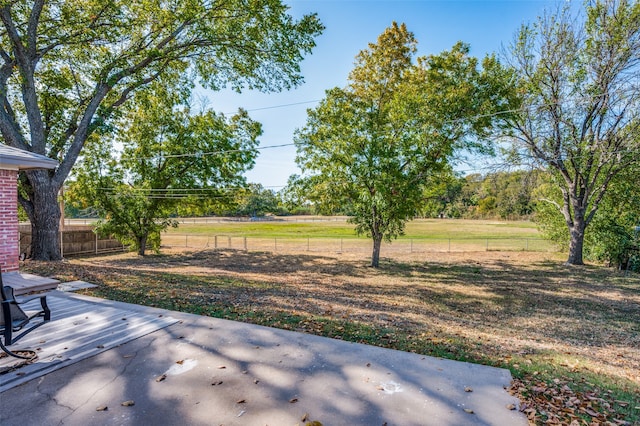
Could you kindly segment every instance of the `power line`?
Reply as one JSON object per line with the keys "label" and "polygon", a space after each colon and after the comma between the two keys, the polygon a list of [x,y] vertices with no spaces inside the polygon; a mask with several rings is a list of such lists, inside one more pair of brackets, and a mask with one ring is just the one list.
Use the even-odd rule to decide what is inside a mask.
{"label": "power line", "polygon": [[[249,109],[245,111],[250,112],[258,111],[274,109],[300,105],[320,102],[322,100],[311,100],[307,101],[304,101],[286,104],[282,104],[264,107]],[[234,112],[230,112],[225,114],[226,115],[231,115],[236,113]]]}
{"label": "power line", "polygon": [[[161,158],[175,158],[192,157],[196,157],[212,155],[218,155],[232,153],[241,152],[245,152],[249,150],[243,149],[234,149],[232,150],[225,150],[205,152],[178,154],[162,155],[154,157],[144,157],[141,159],[147,160]],[[296,145],[293,143],[285,143],[287,144],[282,144],[259,147],[255,148],[255,150],[261,150],[278,148]]]}
{"label": "power line", "polygon": [[[479,114],[466,118],[462,118],[447,120],[439,124],[443,126],[481,119],[495,117],[503,115],[513,114],[525,111],[522,107],[484,114]],[[189,153],[179,154],[161,155],[153,157],[147,157],[142,159],[149,160],[168,158],[176,158],[195,157],[213,155],[221,155],[233,153],[250,151],[246,149],[233,149],[231,150],[223,150],[207,152]],[[246,111],[255,111],[272,109],[318,102],[322,100],[313,100],[311,101],[303,101],[295,103],[277,105],[254,109]],[[528,109],[536,111],[542,108],[561,105],[563,102],[558,101],[534,105],[530,105]],[[263,150],[293,146],[297,145],[294,143],[285,143],[281,144],[254,148],[256,150]],[[607,93],[596,94],[583,96],[582,99],[594,99],[608,95]],[[633,92],[633,89],[628,90]]]}

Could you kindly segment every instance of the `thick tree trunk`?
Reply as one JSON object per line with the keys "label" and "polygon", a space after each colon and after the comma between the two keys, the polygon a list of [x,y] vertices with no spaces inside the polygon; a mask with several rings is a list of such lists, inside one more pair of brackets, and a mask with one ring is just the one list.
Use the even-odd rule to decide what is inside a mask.
{"label": "thick tree trunk", "polygon": [[29,171],[29,179],[32,183],[31,188],[33,192],[30,196],[31,209],[26,209],[31,223],[32,233],[31,252],[32,259],[49,261],[62,259],[61,246],[61,236],[59,227],[60,223],[61,214],[58,202],[58,188],[50,183],[47,170]]}
{"label": "thick tree trunk", "polygon": [[584,220],[579,217],[574,223],[572,227],[569,228],[570,233],[569,254],[568,259],[566,263],[570,265],[583,265],[583,252],[584,240],[586,224]]}
{"label": "thick tree trunk", "polygon": [[380,251],[381,247],[382,238],[381,236],[379,237],[374,237],[373,240],[373,250],[372,254],[371,267],[378,268],[379,266]]}

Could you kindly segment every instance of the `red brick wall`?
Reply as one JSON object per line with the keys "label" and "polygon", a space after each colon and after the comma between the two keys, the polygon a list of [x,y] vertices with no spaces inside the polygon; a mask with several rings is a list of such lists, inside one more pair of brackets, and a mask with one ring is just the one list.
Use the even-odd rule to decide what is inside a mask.
{"label": "red brick wall", "polygon": [[4,170],[0,169],[0,264],[2,272],[13,271],[17,271],[19,266],[19,227],[17,211],[17,176],[18,172],[15,170]]}

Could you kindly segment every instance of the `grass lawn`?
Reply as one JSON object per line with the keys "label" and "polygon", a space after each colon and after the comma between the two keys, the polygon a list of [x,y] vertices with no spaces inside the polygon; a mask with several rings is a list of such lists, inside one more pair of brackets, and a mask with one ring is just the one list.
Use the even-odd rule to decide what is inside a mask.
{"label": "grass lawn", "polygon": [[[291,238],[359,238],[366,239],[366,237],[358,237],[355,233],[353,224],[348,223],[345,217],[333,218],[294,216],[265,221],[254,221],[212,220],[208,222],[191,222],[187,221],[180,224],[178,228],[169,228],[165,234],[172,235],[216,235],[237,237],[242,236],[268,238],[278,237]],[[453,238],[457,239],[474,238],[541,238],[535,223],[524,221],[514,221],[510,222],[489,220],[435,219],[417,219],[407,223],[405,235],[400,239],[444,239]]]}
{"label": "grass lawn", "polygon": [[533,424],[640,424],[640,277],[597,266],[571,267],[562,265],[566,255],[546,252],[511,252],[489,251],[446,253],[416,253],[382,258],[380,270],[368,267],[368,255],[360,253],[282,253],[220,249],[219,250],[177,251],[141,258],[129,253],[97,257],[71,258],[65,263],[24,262],[20,269],[65,280],[86,280],[100,286],[85,293],[99,297],[260,324],[458,360],[476,362],[510,369],[515,379],[510,390],[521,398],[523,411]]}

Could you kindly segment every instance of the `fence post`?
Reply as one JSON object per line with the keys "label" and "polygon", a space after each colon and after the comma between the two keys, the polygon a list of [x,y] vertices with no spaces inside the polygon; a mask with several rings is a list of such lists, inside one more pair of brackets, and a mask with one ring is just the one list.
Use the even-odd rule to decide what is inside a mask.
{"label": "fence post", "polygon": [[95,237],[95,252],[97,255],[98,251],[98,235],[96,232]]}
{"label": "fence post", "polygon": [[244,240],[244,250],[247,251],[247,238],[245,235]]}

